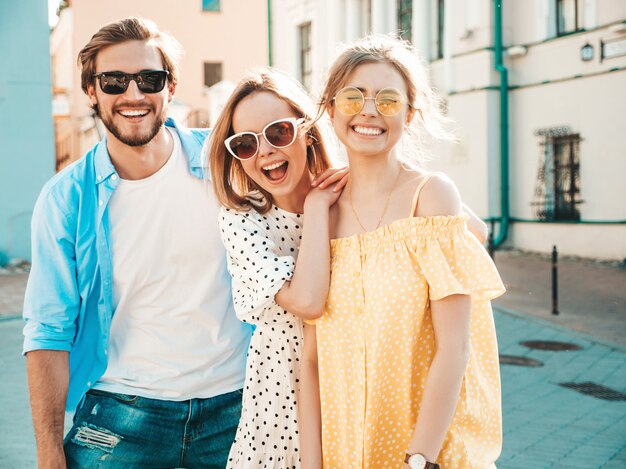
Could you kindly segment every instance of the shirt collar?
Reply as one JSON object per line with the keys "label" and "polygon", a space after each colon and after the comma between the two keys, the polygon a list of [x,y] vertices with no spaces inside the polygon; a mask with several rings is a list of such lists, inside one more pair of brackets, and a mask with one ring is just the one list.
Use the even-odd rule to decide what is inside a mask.
{"label": "shirt collar", "polygon": [[[178,132],[184,149],[188,157],[191,168],[203,168],[201,151],[203,143],[203,138],[193,133],[187,128],[177,125],[175,121],[171,118],[167,118],[165,122],[165,126],[172,127]],[[107,148],[105,135],[101,141],[96,145],[95,154],[96,184],[102,182],[113,174],[116,174],[115,168],[111,161]]]}

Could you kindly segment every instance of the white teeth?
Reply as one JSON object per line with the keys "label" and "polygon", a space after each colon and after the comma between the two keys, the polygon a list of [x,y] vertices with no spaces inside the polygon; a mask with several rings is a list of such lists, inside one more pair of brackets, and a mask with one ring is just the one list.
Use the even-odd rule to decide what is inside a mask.
{"label": "white teeth", "polygon": [[379,128],[375,128],[358,126],[354,126],[353,128],[356,133],[367,135],[379,135],[383,133],[383,130]]}
{"label": "white teeth", "polygon": [[282,161],[273,164],[262,167],[263,170],[267,171],[278,168],[279,167],[285,163],[286,163],[286,161]]}
{"label": "white teeth", "polygon": [[143,116],[148,114],[148,110],[126,110],[122,111],[118,111],[124,116],[127,117],[134,117]]}

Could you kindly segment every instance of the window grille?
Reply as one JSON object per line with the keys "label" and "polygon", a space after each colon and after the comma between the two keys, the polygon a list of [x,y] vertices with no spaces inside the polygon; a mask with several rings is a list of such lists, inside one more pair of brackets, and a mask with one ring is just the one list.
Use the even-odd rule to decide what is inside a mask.
{"label": "window grille", "polygon": [[535,132],[536,136],[542,137],[541,148],[534,197],[531,205],[535,207],[537,217],[542,220],[580,220],[580,214],[577,205],[583,202],[580,198],[580,164],[579,151],[581,138],[579,134],[573,133],[569,127],[558,127],[554,128],[542,129]]}

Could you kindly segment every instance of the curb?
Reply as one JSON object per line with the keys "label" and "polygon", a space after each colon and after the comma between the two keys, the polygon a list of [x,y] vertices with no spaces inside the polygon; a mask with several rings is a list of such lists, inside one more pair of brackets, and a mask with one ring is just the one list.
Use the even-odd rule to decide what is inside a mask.
{"label": "curb", "polygon": [[524,313],[499,306],[492,305],[493,310],[501,313],[507,315],[533,322],[540,324],[543,326],[547,327],[566,333],[570,334],[582,340],[594,343],[626,353],[626,346],[603,339],[578,331],[572,329],[562,325],[554,323],[548,320],[535,317]]}
{"label": "curb", "polygon": [[2,322],[6,322],[14,320],[22,319],[22,315],[21,314],[18,314],[14,315],[6,315],[0,316],[0,323]]}

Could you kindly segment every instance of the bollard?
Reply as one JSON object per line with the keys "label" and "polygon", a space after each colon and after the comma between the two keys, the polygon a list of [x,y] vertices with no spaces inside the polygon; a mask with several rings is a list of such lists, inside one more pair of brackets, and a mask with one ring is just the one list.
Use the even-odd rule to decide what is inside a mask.
{"label": "bollard", "polygon": [[493,233],[494,233],[494,222],[493,218],[490,222],[491,227],[489,231],[488,238],[488,247],[487,247],[490,258],[495,261],[494,255],[495,255],[494,237]]}
{"label": "bollard", "polygon": [[559,315],[558,306],[558,268],[557,264],[558,260],[558,254],[556,245],[554,245],[552,252],[552,308],[551,315]]}

